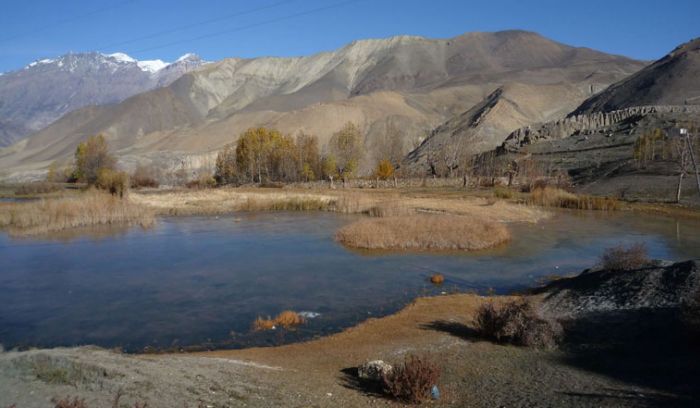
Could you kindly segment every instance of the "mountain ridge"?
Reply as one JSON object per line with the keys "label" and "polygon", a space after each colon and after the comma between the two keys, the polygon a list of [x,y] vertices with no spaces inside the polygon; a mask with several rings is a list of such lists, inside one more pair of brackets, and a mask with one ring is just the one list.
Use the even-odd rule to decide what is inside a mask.
{"label": "mountain ridge", "polygon": [[[541,102],[546,113],[554,109],[546,100],[551,94],[554,108],[571,97],[576,106],[594,90],[598,90],[642,68],[641,62],[588,49],[568,46],[524,30],[492,33],[471,33],[449,39],[430,40],[420,37],[398,36],[382,40],[359,40],[338,49],[301,57],[230,58],[209,64],[184,75],[166,87],[133,96],[118,104],[70,113],[48,128],[34,134],[24,146],[0,155],[0,168],[13,170],[43,167],[55,160],[67,160],[76,143],[91,134],[103,133],[120,156],[148,156],[155,151],[179,151],[195,154],[211,152],[232,141],[245,129],[252,126],[276,127],[287,133],[306,132],[318,135],[322,145],[346,121],[355,121],[365,133],[365,142],[369,147],[390,121],[399,124],[406,150],[419,143],[439,124],[468,110],[500,86],[509,83],[525,85],[518,89],[521,106],[526,106],[531,98],[538,99],[538,86],[548,90]],[[491,114],[519,117],[496,119],[505,125],[493,131],[483,148],[494,147],[513,129],[506,128],[549,118],[528,110],[525,115],[513,109],[503,109]]]}
{"label": "mountain ridge", "polygon": [[142,61],[134,59],[123,53],[105,54],[96,52],[87,53],[68,53],[56,58],[37,60],[18,70],[4,73],[0,78],[0,115],[3,119],[0,125],[0,147],[17,141],[28,135],[45,127],[70,111],[90,105],[99,105],[119,102],[130,96],[158,87],[168,85],[183,74],[202,65],[206,62],[192,53],[185,58],[168,64],[160,60]]}

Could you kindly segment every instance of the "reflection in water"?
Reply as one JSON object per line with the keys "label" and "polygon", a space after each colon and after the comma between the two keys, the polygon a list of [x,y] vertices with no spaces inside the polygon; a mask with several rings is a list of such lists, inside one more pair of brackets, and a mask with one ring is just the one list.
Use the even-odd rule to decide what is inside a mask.
{"label": "reflection in water", "polygon": [[[621,243],[645,241],[653,258],[684,259],[700,256],[700,223],[648,215],[560,212],[550,220],[534,225],[512,224],[514,239],[509,246],[472,254],[359,254],[345,249],[333,241],[334,230],[357,217],[320,213],[284,213],[246,214],[227,217],[165,218],[151,230],[121,229],[114,235],[106,235],[106,229],[92,233],[99,235],[51,239],[19,240],[0,235],[0,341],[5,347],[92,344],[137,350],[146,346],[173,347],[201,344],[237,346],[295,340],[341,329],[369,317],[393,312],[417,295],[437,293],[450,289],[505,292],[534,284],[541,276],[571,274],[593,265],[604,248]],[[274,315],[285,309],[321,313],[307,325],[282,337],[278,334],[250,334],[250,323],[258,316]],[[446,284],[437,289],[426,281],[436,271],[446,276]]]}

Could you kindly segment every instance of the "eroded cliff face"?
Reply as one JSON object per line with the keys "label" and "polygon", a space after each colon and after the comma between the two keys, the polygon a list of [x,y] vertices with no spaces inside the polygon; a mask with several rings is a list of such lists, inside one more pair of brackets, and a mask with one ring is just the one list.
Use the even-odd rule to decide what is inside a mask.
{"label": "eroded cliff face", "polygon": [[561,139],[577,134],[583,135],[604,132],[607,127],[617,127],[627,119],[644,117],[648,115],[663,114],[686,114],[690,116],[700,113],[700,106],[680,106],[660,105],[658,106],[637,106],[609,112],[599,112],[588,114],[573,115],[559,120],[522,127],[511,133],[499,148],[499,152],[517,152],[524,146],[543,141]]}

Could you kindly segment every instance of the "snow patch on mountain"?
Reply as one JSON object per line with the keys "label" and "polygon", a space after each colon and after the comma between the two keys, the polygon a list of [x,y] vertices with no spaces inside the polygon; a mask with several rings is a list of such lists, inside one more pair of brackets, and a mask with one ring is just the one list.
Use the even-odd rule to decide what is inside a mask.
{"label": "snow patch on mountain", "polygon": [[155,73],[166,67],[170,64],[159,59],[155,60],[137,61],[137,65],[144,71]]}
{"label": "snow patch on mountain", "polygon": [[124,53],[116,52],[118,53],[107,54],[103,54],[104,56],[112,58],[119,62],[129,63],[133,63],[138,61]]}

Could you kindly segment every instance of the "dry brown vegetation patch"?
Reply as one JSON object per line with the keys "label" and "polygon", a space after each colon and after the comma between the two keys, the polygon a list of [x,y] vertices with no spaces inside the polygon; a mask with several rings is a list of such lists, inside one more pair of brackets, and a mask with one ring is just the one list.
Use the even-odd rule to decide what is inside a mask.
{"label": "dry brown vegetation patch", "polygon": [[89,191],[77,196],[41,200],[19,203],[0,203],[0,228],[7,229],[11,234],[22,235],[32,235],[58,231],[71,228],[98,225],[121,224],[136,224],[145,227],[152,225],[154,221],[153,212],[126,199],[122,199],[103,192]]}
{"label": "dry brown vegetation patch", "polygon": [[618,200],[608,197],[604,197],[584,195],[578,195],[556,187],[548,186],[538,187],[533,189],[528,200],[530,204],[548,207],[553,207],[584,210],[595,210],[612,211],[620,208],[620,204]]}
{"label": "dry brown vegetation patch", "polygon": [[297,313],[293,311],[288,310],[282,312],[275,317],[266,319],[259,317],[254,321],[252,327],[254,331],[264,331],[271,330],[277,327],[288,329],[305,323],[305,319]]}
{"label": "dry brown vegetation patch", "polygon": [[384,387],[387,393],[398,400],[409,403],[419,403],[430,399],[432,386],[436,386],[441,374],[441,370],[439,366],[428,358],[411,355],[405,359],[403,363],[396,366],[383,378]]}
{"label": "dry brown vegetation patch", "polygon": [[612,271],[622,271],[639,269],[649,264],[650,261],[646,247],[643,243],[638,243],[626,247],[621,245],[605,249],[605,250],[601,257],[601,262],[604,269]]}
{"label": "dry brown vegetation patch", "polygon": [[353,223],[342,228],[336,233],[336,239],[343,244],[350,247],[361,249],[396,250],[453,250],[468,251],[479,250],[494,247],[508,241],[511,237],[510,233],[505,225],[499,222],[465,216],[416,214],[412,216],[364,219]]}
{"label": "dry brown vegetation patch", "polygon": [[561,325],[556,321],[544,318],[538,314],[534,306],[528,300],[514,300],[506,303],[501,306],[497,306],[492,303],[485,303],[478,310],[474,319],[476,329],[482,337],[501,343],[509,343],[521,346],[541,348],[555,348],[562,333]]}

